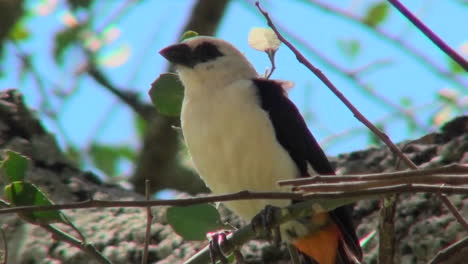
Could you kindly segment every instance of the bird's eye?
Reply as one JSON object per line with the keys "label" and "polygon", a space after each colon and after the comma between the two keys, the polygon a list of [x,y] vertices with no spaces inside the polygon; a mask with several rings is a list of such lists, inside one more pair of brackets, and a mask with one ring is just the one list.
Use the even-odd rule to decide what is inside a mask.
{"label": "bird's eye", "polygon": [[194,51],[194,55],[200,63],[201,62],[206,62],[212,60],[216,58],[224,55],[218,50],[217,46],[213,44],[208,42],[204,42],[197,46]]}

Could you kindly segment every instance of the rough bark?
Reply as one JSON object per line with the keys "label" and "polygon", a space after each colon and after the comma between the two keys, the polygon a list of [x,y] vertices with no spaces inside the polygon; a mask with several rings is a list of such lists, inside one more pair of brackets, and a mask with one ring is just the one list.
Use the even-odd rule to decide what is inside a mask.
{"label": "rough bark", "polygon": [[[67,160],[56,144],[53,136],[46,131],[32,113],[24,105],[20,94],[14,91],[0,92],[0,155],[6,148],[18,151],[31,158],[32,162],[28,174],[28,180],[34,182],[57,203],[79,201],[91,198],[98,199],[130,200],[145,199],[136,193],[124,190],[119,187],[103,183],[92,173],[81,171]],[[427,263],[439,250],[467,236],[467,231],[463,229],[434,194],[405,194],[399,196],[395,219],[396,263]],[[88,239],[114,263],[139,263],[142,255],[146,218],[145,210],[137,208],[112,208],[106,209],[66,210],[66,214],[82,231]],[[42,228],[26,223],[14,215],[1,215],[0,224],[7,236],[9,259],[8,263],[23,264],[30,263],[96,263],[83,252],[60,241],[55,241]],[[449,123],[439,132],[432,135],[429,141],[421,141],[408,145],[404,152],[421,167],[431,167],[453,163],[468,163],[468,117],[464,116]],[[152,228],[149,261],[153,263],[179,263],[204,245],[203,244],[185,241],[175,234],[167,224],[164,216],[165,208],[153,208],[154,218]],[[331,159],[338,172],[343,174],[391,171],[395,168],[396,159],[385,147],[369,149],[341,155]],[[242,248],[247,263],[288,263],[285,251],[279,250],[263,242],[252,242]],[[356,203],[354,216],[358,225],[357,233],[360,237],[377,230],[378,216],[380,205],[378,200],[367,200]],[[365,256],[365,263],[377,263],[378,238],[374,237],[364,248]],[[468,194],[450,196],[451,200],[464,216],[468,219]],[[461,263],[460,259],[468,255],[468,247],[464,247],[451,257],[439,263]],[[238,225],[240,221],[224,209],[223,214],[225,218]],[[0,176],[0,187],[4,184]]]}

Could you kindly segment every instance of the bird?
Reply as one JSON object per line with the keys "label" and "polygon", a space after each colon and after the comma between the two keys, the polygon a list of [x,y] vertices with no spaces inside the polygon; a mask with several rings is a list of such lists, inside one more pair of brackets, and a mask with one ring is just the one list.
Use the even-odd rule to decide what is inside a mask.
{"label": "bird", "polygon": [[[195,168],[201,177],[214,194],[225,194],[244,190],[259,191],[282,191],[286,187],[279,187],[277,181],[306,177],[313,175],[333,175],[334,171],[325,154],[309,130],[298,109],[289,98],[281,82],[261,77],[245,56],[233,45],[222,39],[206,36],[196,36],[166,47],[159,52],[166,60],[175,65],[178,76],[184,87],[184,95],[180,117],[183,136]],[[303,257],[303,263],[336,264],[350,264],[362,260],[362,252],[351,217],[351,206],[341,206],[332,211],[311,216],[307,219],[288,221],[280,226],[282,239],[293,245]],[[290,205],[290,200],[266,200],[230,201],[223,204],[246,221],[250,221],[266,206],[284,207]],[[310,226],[321,225],[321,229],[311,231]]]}

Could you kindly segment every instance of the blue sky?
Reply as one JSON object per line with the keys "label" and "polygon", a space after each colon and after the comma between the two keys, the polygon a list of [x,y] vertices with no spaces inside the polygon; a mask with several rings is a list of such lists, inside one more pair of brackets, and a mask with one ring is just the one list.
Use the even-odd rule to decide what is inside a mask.
{"label": "blue sky", "polygon": [[[401,98],[407,98],[416,106],[426,105],[434,101],[437,92],[443,89],[453,89],[460,97],[467,95],[468,75],[460,77],[465,87],[458,86],[434,75],[431,71],[381,38],[369,33],[367,29],[316,9],[306,1],[262,1],[263,6],[271,15],[275,22],[305,41],[345,69],[351,71],[381,59],[391,61],[391,65],[373,71],[363,76],[362,80],[370,85],[380,94],[395,104],[400,104]],[[66,62],[62,68],[57,67],[52,58],[53,34],[64,27],[62,20],[66,12],[62,2],[53,13],[28,20],[26,24],[33,37],[20,45],[22,50],[34,54],[34,64],[40,74],[44,76],[45,87],[63,90],[77,89],[65,104],[49,93],[48,100],[53,108],[61,106],[60,118],[61,128],[47,118],[42,119],[52,133],[62,129],[69,142],[81,147],[95,140],[113,144],[128,143],[138,147],[138,139],[134,128],[133,113],[105,90],[88,77],[81,78],[78,84],[71,82],[77,65],[84,62],[80,52],[72,50],[66,53]],[[163,47],[176,42],[194,1],[145,1],[131,6],[129,11],[114,23],[106,26],[106,29],[118,29],[120,33],[117,39],[104,48],[104,57],[123,50],[129,53],[129,61],[118,67],[103,67],[114,83],[138,93],[143,100],[148,101],[147,91],[155,78],[168,66],[158,52]],[[282,44],[276,56],[277,69],[271,78],[294,81],[295,87],[289,94],[307,118],[312,132],[320,141],[353,128],[362,126],[334,95],[309,71],[297,61],[292,53]],[[468,41],[468,29],[465,25],[468,9],[455,0],[437,1],[408,0],[403,2],[452,47],[457,48]],[[216,35],[233,43],[251,60],[260,73],[270,66],[266,55],[251,48],[246,42],[251,27],[266,27],[265,20],[249,1],[237,0],[231,3]],[[354,83],[341,75],[302,48],[303,53],[332,80],[345,96],[373,122],[391,115],[392,111],[359,90]],[[407,43],[421,51],[443,69],[447,69],[447,58],[423,35],[407,23],[406,19],[392,9],[389,17],[380,28],[402,38]],[[19,87],[31,107],[37,108],[42,97],[30,77],[21,82],[15,73],[19,63],[11,44],[6,55],[7,74],[0,79],[0,88]],[[363,134],[326,146],[326,152],[331,155],[366,148],[369,139]],[[344,1],[324,1],[361,17],[373,1],[354,0]],[[404,121],[396,121],[389,124],[386,130],[395,142],[416,137],[424,132],[409,134]],[[99,16],[93,28],[98,29],[122,1],[95,1]],[[347,41],[355,39],[361,42],[361,52],[354,60],[342,55],[336,39]],[[415,117],[425,124],[438,107],[429,105]],[[27,6],[36,7],[38,1],[29,1]],[[60,142],[65,143],[63,133],[59,133]]]}

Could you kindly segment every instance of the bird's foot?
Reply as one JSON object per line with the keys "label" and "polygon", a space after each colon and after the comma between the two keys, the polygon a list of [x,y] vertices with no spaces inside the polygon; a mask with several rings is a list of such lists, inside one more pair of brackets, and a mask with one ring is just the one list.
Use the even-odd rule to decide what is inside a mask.
{"label": "bird's foot", "polygon": [[225,230],[219,230],[217,231],[208,233],[207,235],[209,242],[209,247],[211,262],[214,264],[219,260],[220,262],[224,264],[228,264],[229,262],[227,258],[224,254],[222,250],[220,245],[226,241],[226,237],[230,234],[230,232]]}
{"label": "bird's foot", "polygon": [[251,224],[254,231],[258,237],[264,237],[268,240],[275,244],[273,245],[279,246],[281,242],[281,234],[279,225],[276,224],[277,218],[281,213],[281,208],[274,206],[268,205],[252,219]]}

